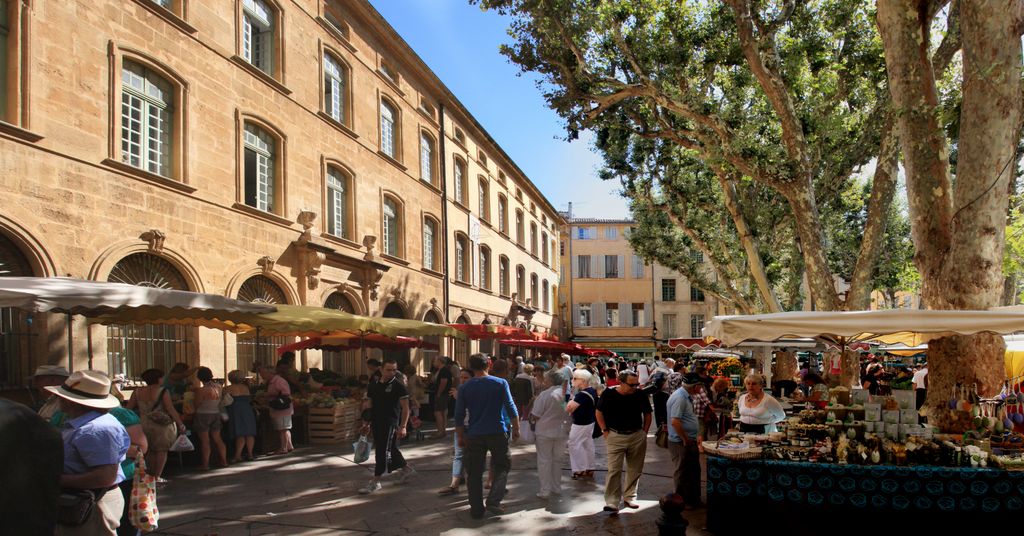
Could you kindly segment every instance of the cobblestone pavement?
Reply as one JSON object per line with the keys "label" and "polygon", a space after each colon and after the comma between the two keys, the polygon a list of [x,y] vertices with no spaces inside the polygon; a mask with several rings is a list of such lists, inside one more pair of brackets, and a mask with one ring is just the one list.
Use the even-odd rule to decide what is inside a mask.
{"label": "cobblestone pavement", "polygon": [[[563,494],[560,501],[545,501],[537,498],[536,458],[532,445],[515,444],[504,515],[478,521],[470,518],[464,485],[458,495],[440,498],[435,492],[450,482],[452,439],[406,443],[402,451],[418,473],[406,483],[384,480],[383,489],[365,497],[356,491],[372,476],[372,463],[353,464],[350,448],[316,446],[299,448],[288,456],[268,457],[206,472],[188,471],[175,473],[176,463],[172,458],[168,465],[168,483],[157,492],[161,518],[159,535],[364,535],[439,534],[594,535],[657,535],[658,497],[671,490],[671,467],[667,450],[656,447],[650,435],[644,474],[640,481],[639,510],[625,510],[616,517],[602,512],[604,472],[599,470],[594,481],[573,481],[566,457],[563,469]],[[699,509],[685,513],[690,525],[687,535],[703,535],[704,511]],[[598,467],[605,465],[603,442],[598,440]]]}

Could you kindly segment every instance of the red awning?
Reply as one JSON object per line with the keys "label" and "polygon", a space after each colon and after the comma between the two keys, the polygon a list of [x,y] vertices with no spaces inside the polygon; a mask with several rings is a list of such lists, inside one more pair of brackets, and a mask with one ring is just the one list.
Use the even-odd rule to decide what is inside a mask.
{"label": "red awning", "polygon": [[721,342],[716,339],[710,342],[706,342],[704,338],[675,338],[668,340],[668,346],[673,349],[677,349],[681,348],[691,351],[696,351],[706,349],[717,349],[721,347]]}
{"label": "red awning", "polygon": [[458,330],[466,334],[467,338],[475,340],[484,339],[505,339],[528,340],[535,339],[535,334],[518,327],[493,324],[449,324],[449,326]]}
{"label": "red awning", "polygon": [[331,351],[339,351],[358,350],[362,348],[374,348],[390,350],[396,350],[412,348],[422,348],[430,350],[438,350],[440,346],[416,338],[400,336],[393,338],[378,334],[368,334],[362,337],[312,337],[295,343],[279,346],[276,353],[279,355],[286,351],[298,351],[308,349],[317,349]]}

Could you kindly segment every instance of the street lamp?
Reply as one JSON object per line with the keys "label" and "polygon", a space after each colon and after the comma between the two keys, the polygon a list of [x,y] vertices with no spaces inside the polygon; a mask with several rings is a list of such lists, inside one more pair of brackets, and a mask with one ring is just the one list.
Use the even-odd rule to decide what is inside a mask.
{"label": "street lamp", "polygon": [[656,321],[652,321],[652,334],[651,336],[653,341],[657,342],[658,340],[658,331],[656,323]]}

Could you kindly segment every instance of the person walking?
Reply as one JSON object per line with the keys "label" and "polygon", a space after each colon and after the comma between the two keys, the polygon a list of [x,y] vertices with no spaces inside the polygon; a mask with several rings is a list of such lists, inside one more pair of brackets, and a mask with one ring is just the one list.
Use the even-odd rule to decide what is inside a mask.
{"label": "person walking", "polygon": [[597,391],[592,385],[594,375],[584,370],[576,370],[573,376],[573,386],[577,391],[575,396],[567,405],[566,410],[571,415],[572,423],[568,438],[569,455],[573,479],[588,478],[593,478],[595,467],[595,447],[594,442],[595,414],[597,398]]}
{"label": "person walking", "polygon": [[[463,461],[463,449],[460,447],[457,434],[453,434],[454,445],[452,461],[452,479],[450,484],[440,489],[437,493],[441,496],[453,495],[458,493],[460,484],[465,480]],[[466,382],[473,377],[473,373],[468,369],[463,369],[460,373],[460,384]],[[457,399],[458,395],[458,391],[455,387],[450,390],[452,396]]]}
{"label": "person walking", "polygon": [[928,366],[925,362],[913,375],[912,381],[915,389],[916,399],[916,408],[920,409],[923,405],[926,399],[927,387],[928,383],[927,379],[928,371]]}
{"label": "person walking", "polygon": [[397,378],[398,366],[394,359],[388,358],[382,363],[380,380],[370,382],[366,395],[361,433],[365,435],[372,428],[375,450],[375,465],[374,476],[368,484],[358,491],[362,494],[369,494],[381,489],[380,481],[383,475],[398,472],[403,483],[415,474],[415,470],[406,461],[399,449],[399,440],[406,438],[410,409],[408,391],[404,384]]}
{"label": "person walking", "polygon": [[523,366],[522,370],[510,383],[510,387],[519,415],[527,414],[527,408],[533,399],[535,394],[533,373],[533,365],[527,364]]}
{"label": "person walking", "polygon": [[226,447],[221,437],[222,421],[220,415],[220,410],[222,394],[222,387],[213,381],[212,371],[207,367],[198,367],[195,377],[203,384],[195,393],[196,412],[193,421],[193,430],[196,434],[199,443],[201,470],[208,470],[211,450],[216,449],[217,459],[221,466],[227,466],[227,460]]}
{"label": "person walking", "polygon": [[[464,449],[464,463],[467,475],[467,486],[471,518],[482,519],[485,513],[483,494],[483,477],[486,455],[490,451],[494,480],[487,497],[486,512],[499,515],[504,512],[501,502],[506,492],[506,482],[511,463],[509,441],[518,439],[520,430],[519,417],[507,381],[487,375],[487,358],[481,354],[475,354],[469,358],[469,367],[475,376],[459,388],[455,413],[456,431],[459,444]],[[467,411],[469,420],[466,425]]]}
{"label": "person walking", "polygon": [[434,414],[436,426],[436,433],[430,438],[435,439],[440,439],[446,436],[448,408],[450,398],[449,394],[449,390],[453,385],[453,375],[445,357],[439,355],[434,357],[434,364],[437,368],[433,383],[434,403]]}
{"label": "person walking", "polygon": [[545,373],[545,390],[538,395],[532,407],[530,420],[535,426],[537,464],[540,489],[537,497],[542,499],[561,494],[561,475],[562,465],[561,461],[567,440],[566,425],[567,416],[564,406],[560,371],[552,369]]}
{"label": "person walking", "polygon": [[116,397],[110,394],[111,380],[99,372],[86,370],[73,372],[62,385],[45,387],[60,398],[60,405],[67,418],[61,429],[64,449],[64,461],[60,484],[63,489],[91,490],[96,494],[95,505],[83,524],[74,526],[58,523],[57,535],[116,535],[124,507],[124,497],[116,488],[125,478],[121,466],[131,445],[130,437],[124,426],[108,412],[120,405]]}
{"label": "person walking", "polygon": [[667,404],[669,421],[668,434],[668,448],[674,469],[673,474],[675,493],[681,496],[688,507],[700,505],[700,470],[698,448],[700,441],[700,420],[695,410],[693,397],[703,391],[704,384],[699,375],[691,373],[684,376],[682,385],[670,396]]}
{"label": "person walking", "polygon": [[[652,409],[648,396],[639,391],[640,383],[638,373],[628,370],[618,374],[618,387],[606,389],[599,399],[595,416],[607,445],[608,471],[605,489],[605,511],[617,516],[621,504],[633,509],[640,508],[636,502],[638,483],[643,467],[647,444],[646,437],[652,422]],[[624,462],[626,466],[625,487],[623,492],[622,472]]]}

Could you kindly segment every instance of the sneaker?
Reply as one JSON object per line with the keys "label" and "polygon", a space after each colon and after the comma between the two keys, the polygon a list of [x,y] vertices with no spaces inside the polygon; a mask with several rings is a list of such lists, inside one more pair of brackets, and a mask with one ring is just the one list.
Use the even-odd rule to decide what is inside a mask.
{"label": "sneaker", "polygon": [[610,506],[605,506],[603,509],[604,512],[608,512],[611,515],[618,515],[619,511],[620,510],[616,507]]}
{"label": "sneaker", "polygon": [[371,480],[367,485],[359,489],[358,492],[365,495],[370,494],[381,489],[381,483],[376,480]]}
{"label": "sneaker", "polygon": [[400,482],[404,483],[417,474],[417,473],[413,467],[409,465],[407,465],[395,472],[400,473],[399,478]]}
{"label": "sneaker", "polygon": [[544,493],[538,493],[537,492],[536,497],[542,500],[547,500],[550,498],[550,494]]}

